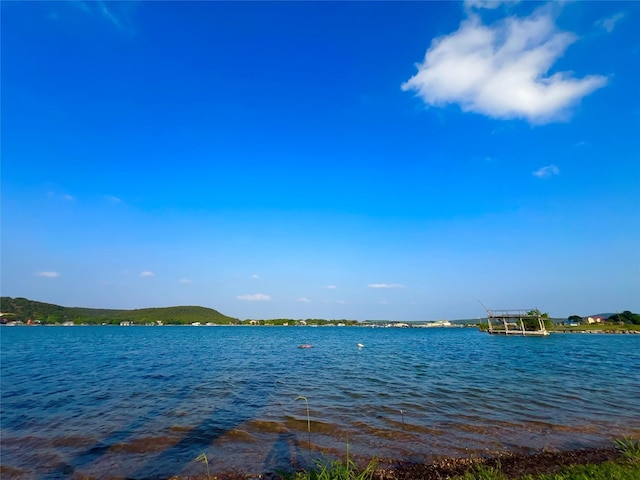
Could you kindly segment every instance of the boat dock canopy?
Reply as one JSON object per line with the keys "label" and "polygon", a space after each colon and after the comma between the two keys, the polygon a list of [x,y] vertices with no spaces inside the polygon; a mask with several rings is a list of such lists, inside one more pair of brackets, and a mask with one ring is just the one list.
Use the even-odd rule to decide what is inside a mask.
{"label": "boat dock canopy", "polygon": [[511,309],[507,310],[487,310],[488,334],[498,334],[496,335],[545,336],[550,334],[546,329],[542,316],[537,309]]}

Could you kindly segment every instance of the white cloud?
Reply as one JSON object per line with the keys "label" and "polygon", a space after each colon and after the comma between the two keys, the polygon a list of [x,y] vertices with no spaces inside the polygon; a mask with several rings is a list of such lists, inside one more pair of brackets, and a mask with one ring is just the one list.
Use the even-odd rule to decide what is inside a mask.
{"label": "white cloud", "polygon": [[324,288],[328,289],[337,289],[337,286],[333,285],[329,285]]}
{"label": "white cloud", "polygon": [[543,167],[531,173],[536,177],[539,178],[548,178],[555,175],[559,175],[560,172],[557,166],[553,165],[550,165]]}
{"label": "white cloud", "polygon": [[67,194],[63,194],[62,197],[64,199],[68,201],[73,201],[74,199],[75,198],[71,195]]}
{"label": "white cloud", "polygon": [[254,274],[250,277],[253,279],[260,279],[260,276],[256,274]]}
{"label": "white cloud", "polygon": [[142,277],[153,277],[154,275],[154,273],[150,271],[144,271],[139,274]]}
{"label": "white cloud", "polygon": [[192,283],[191,279],[187,278],[182,278],[178,280],[179,283],[184,284],[190,284]]}
{"label": "white cloud", "polygon": [[246,295],[242,295],[235,297],[240,300],[251,301],[268,301],[272,300],[270,295],[260,294],[244,294]]}
{"label": "white cloud", "polygon": [[400,86],[404,91],[413,90],[427,105],[436,106],[457,104],[466,112],[473,112],[499,119],[523,118],[532,123],[540,124],[565,118],[569,108],[585,96],[606,84],[606,78],[600,75],[589,75],[581,79],[571,77],[569,72],[548,73],[554,63],[577,38],[573,33],[559,31],[548,8],[542,7],[526,18],[508,17],[490,26],[485,26],[477,15],[471,13],[468,19],[464,20],[456,32],[434,39],[426,53],[424,62],[418,65],[418,73]]}
{"label": "white cloud", "polygon": [[108,196],[105,196],[106,200],[110,202],[115,204],[119,204],[122,203],[122,200],[118,197],[110,195],[106,195]]}
{"label": "white cloud", "polygon": [[60,276],[61,275],[57,272],[45,271],[40,271],[42,272],[37,272],[36,275],[39,276],[47,278],[56,278]]}
{"label": "white cloud", "polygon": [[386,300],[381,300],[383,301],[379,301],[378,304],[386,305],[390,303]]}
{"label": "white cloud", "polygon": [[346,304],[346,301],[342,300],[337,300],[336,303],[339,304]]}
{"label": "white cloud", "polygon": [[400,288],[404,288],[404,286],[400,284],[393,284],[380,283],[376,284],[369,284],[368,287],[371,288],[379,289]]}
{"label": "white cloud", "polygon": [[625,13],[621,12],[617,13],[599,20],[596,23],[596,25],[602,28],[609,33],[613,31],[617,23],[625,17]]}
{"label": "white cloud", "polygon": [[297,301],[300,302],[307,303],[311,302],[311,300],[305,297],[300,297],[302,298],[298,298]]}

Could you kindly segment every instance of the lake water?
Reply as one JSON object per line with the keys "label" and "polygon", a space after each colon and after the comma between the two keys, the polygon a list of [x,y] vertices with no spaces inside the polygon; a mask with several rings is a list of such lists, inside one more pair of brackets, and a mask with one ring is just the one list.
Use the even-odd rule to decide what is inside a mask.
{"label": "lake water", "polygon": [[[214,472],[238,469],[256,474],[290,468],[321,456],[344,458],[348,441],[350,453],[362,461],[375,455],[384,459],[423,461],[439,455],[465,455],[549,448],[558,449],[610,445],[613,437],[640,436],[640,335],[554,334],[546,338],[491,336],[473,329],[414,329],[339,327],[1,327],[1,459],[3,478],[163,478],[207,472],[195,459],[204,451]],[[297,396],[307,397],[312,427],[308,435],[306,403]],[[308,343],[314,347],[300,350],[297,345]]]}

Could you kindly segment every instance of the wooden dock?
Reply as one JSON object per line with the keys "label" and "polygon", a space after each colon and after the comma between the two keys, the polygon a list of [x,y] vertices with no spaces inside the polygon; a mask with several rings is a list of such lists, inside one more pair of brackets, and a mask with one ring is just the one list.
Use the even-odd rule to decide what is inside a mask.
{"label": "wooden dock", "polygon": [[487,310],[488,333],[493,335],[518,336],[545,336],[549,335],[541,315],[536,309],[529,310],[519,309],[517,310]]}

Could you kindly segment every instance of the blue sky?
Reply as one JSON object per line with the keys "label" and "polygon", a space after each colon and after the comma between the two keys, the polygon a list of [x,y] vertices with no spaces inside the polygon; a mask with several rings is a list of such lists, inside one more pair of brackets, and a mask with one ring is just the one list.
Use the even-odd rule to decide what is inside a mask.
{"label": "blue sky", "polygon": [[484,315],[478,300],[490,308],[539,308],[557,317],[640,309],[640,51],[639,2],[259,2],[76,2],[3,2],[1,42],[2,148],[2,294],[70,306],[132,308],[180,305],[203,305],[240,318],[325,318],[419,320],[471,318]]}

